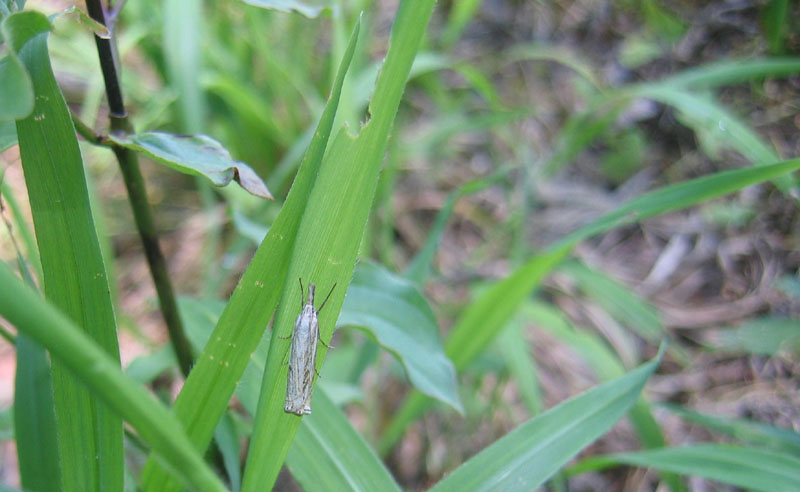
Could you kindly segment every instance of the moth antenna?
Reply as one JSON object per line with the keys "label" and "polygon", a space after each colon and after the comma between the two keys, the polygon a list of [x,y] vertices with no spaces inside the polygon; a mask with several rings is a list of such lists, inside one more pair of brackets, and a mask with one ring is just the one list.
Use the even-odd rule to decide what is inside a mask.
{"label": "moth antenna", "polygon": [[301,308],[303,307],[305,303],[304,296],[304,290],[301,278],[299,276],[298,279],[300,284],[301,302]]}
{"label": "moth antenna", "polygon": [[317,313],[320,313],[324,307],[327,301],[335,288],[337,284],[335,282],[334,284],[320,307],[317,311]]}

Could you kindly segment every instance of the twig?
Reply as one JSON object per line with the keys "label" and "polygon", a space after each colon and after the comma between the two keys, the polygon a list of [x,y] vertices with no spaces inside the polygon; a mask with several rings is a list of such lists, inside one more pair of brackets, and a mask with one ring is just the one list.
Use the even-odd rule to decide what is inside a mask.
{"label": "twig", "polygon": [[[156,228],[148,202],[144,181],[140,171],[137,154],[131,150],[117,146],[113,146],[124,179],[133,213],[156,289],[161,309],[182,373],[188,377],[193,361],[190,345],[180,318],[174,293],[164,257],[159,245]],[[124,106],[121,90],[114,33],[110,30],[109,40],[95,36],[110,111],[111,129],[115,132],[133,133],[133,129]],[[106,26],[106,11],[100,0],[86,0],[88,14],[100,24]]]}

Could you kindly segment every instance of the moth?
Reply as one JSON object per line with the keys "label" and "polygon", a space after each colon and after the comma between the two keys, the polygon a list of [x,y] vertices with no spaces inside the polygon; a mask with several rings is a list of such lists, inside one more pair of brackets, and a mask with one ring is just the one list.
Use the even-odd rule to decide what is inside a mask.
{"label": "moth", "polygon": [[318,311],[314,306],[315,285],[311,282],[308,286],[308,297],[304,300],[304,291],[301,278],[300,283],[301,303],[302,309],[300,314],[296,318],[288,360],[289,367],[287,381],[284,412],[300,415],[306,415],[311,414],[311,400],[313,377],[316,372],[316,350],[318,341],[330,349],[330,346],[320,339],[319,331],[318,316],[336,286],[334,284]]}

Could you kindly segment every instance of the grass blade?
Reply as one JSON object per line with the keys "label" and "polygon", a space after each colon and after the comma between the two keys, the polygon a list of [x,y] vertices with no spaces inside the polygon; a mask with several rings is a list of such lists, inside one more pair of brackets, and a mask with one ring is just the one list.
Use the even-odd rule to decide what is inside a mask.
{"label": "grass blade", "polygon": [[[318,390],[313,397],[313,414],[302,420],[287,458],[287,463],[295,477],[307,490],[325,490],[382,491],[399,490],[390,474],[342,413],[324,391]],[[220,302],[183,298],[180,303],[182,316],[187,322],[188,334],[194,347],[202,346],[209,337],[225,305]],[[236,394],[244,409],[252,416],[256,411],[270,340],[265,337],[258,346],[236,390]],[[341,454],[336,450],[348,450]]]}
{"label": "grass blade", "polygon": [[[334,283],[344,284],[351,278],[361,240],[372,205],[383,156],[408,75],[433,7],[433,0],[410,0],[400,4],[392,32],[389,51],[377,81],[374,95],[369,108],[370,119],[362,128],[358,137],[352,139],[343,128],[330,147],[308,200],[308,204],[299,229],[287,276],[292,285],[299,276],[327,291]],[[261,491],[273,484],[299,425],[300,418],[283,412],[287,367],[281,364],[288,344],[278,338],[290,335],[298,311],[299,285],[286,289],[275,318],[273,334],[259,401],[243,484],[243,492]],[[344,299],[345,289],[335,290],[319,321],[321,339],[328,342],[333,332],[335,321]],[[317,366],[325,355],[325,346],[319,346],[317,353]]]}
{"label": "grass blade", "polygon": [[800,459],[794,456],[767,450],[729,445],[706,444],[690,446],[658,449],[636,452],[613,454],[587,460],[572,468],[569,473],[612,467],[616,464],[624,464],[701,477],[747,489],[766,492],[792,492],[797,490],[800,483]]}
{"label": "grass blade", "polygon": [[[534,257],[510,276],[494,285],[470,305],[458,319],[446,343],[446,354],[451,357],[458,371],[476,356],[506,323],[529,293],[547,273],[559,263],[579,241],[608,231],[614,228],[663,213],[688,207],[800,169],[800,158],[769,165],[723,172],[666,187],[638,196],[592,223],[575,231],[553,245],[546,253]],[[384,455],[402,434],[406,426],[426,408],[428,401],[425,396],[414,392],[396,413],[381,438],[379,452]]]}
{"label": "grass blade", "polygon": [[[174,405],[174,413],[182,423],[197,450],[205,450],[236,386],[264,332],[281,294],[289,265],[289,254],[296,240],[298,228],[326,148],[336,112],[342,84],[354,51],[359,28],[357,23],[332,88],[331,95],[284,207],[256,253],[234,292],[202,353],[196,363]],[[180,490],[180,484],[170,480],[166,471],[152,457],[148,462],[143,473],[143,487],[146,492]]]}
{"label": "grass blade", "polygon": [[65,315],[16,278],[7,265],[0,263],[0,284],[9,288],[0,290],[0,314],[24,333],[49,350],[53,359],[77,378],[86,390],[90,391],[133,426],[171,470],[197,491],[222,492],[226,489],[194,449],[172,413],[159,403],[142,387],[123,374],[117,360],[113,358]]}
{"label": "grass blade", "polygon": [[305,490],[336,492],[346,490],[356,492],[369,492],[374,491],[397,492],[401,490],[383,464],[349,422],[346,417],[333,403],[324,391],[316,391],[313,400],[313,414],[303,419],[287,458],[287,463],[293,475]]}
{"label": "grass blade", "polygon": [[658,366],[663,352],[663,347],[656,359],[617,379],[604,384],[559,405],[522,425],[472,458],[432,488],[430,492],[463,491],[532,491],[554,474],[577,453],[612,427],[635,403],[648,379]]}
{"label": "grass blade", "polygon": [[52,380],[49,361],[43,348],[24,334],[18,334],[16,339],[17,359],[14,400],[14,426],[20,477],[23,488],[32,492],[46,492],[57,491],[61,482],[57,446],[56,425],[54,409]]}
{"label": "grass blade", "polygon": [[[119,364],[119,353],[114,315],[105,268],[91,213],[82,160],[70,114],[51,69],[47,48],[47,31],[40,28],[50,24],[42,14],[28,11],[10,15],[3,22],[3,33],[19,51],[19,57],[31,76],[36,97],[33,114],[17,123],[20,152],[28,190],[43,271],[43,286],[46,297],[78,324]],[[54,360],[52,367],[62,485],[64,492],[83,492],[92,490],[121,491],[123,483],[122,425],[120,419],[100,400],[89,392],[60,361]]]}
{"label": "grass blade", "polygon": [[743,419],[721,418],[692,411],[674,404],[661,404],[660,406],[688,421],[695,423],[713,431],[729,436],[736,439],[782,452],[791,453],[800,459],[800,433],[788,428],[782,428],[755,421]]}

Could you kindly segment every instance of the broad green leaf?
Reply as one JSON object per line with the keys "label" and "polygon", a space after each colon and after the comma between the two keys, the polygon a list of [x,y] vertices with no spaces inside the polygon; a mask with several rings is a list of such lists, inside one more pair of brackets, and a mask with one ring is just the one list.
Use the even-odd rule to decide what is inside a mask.
{"label": "broad green leaf", "polygon": [[152,448],[174,473],[197,491],[222,492],[226,489],[195,450],[183,431],[181,425],[168,409],[159,403],[141,386],[123,374],[117,361],[56,307],[40,298],[33,290],[22,283],[11,271],[5,263],[0,262],[0,284],[9,288],[0,289],[0,314],[20,331],[48,349],[54,364],[57,360],[64,369],[70,371],[87,388],[127,421]]}
{"label": "broad green leaf", "polygon": [[[254,424],[242,492],[256,492],[273,485],[301,419],[283,411],[287,370],[282,361],[287,343],[277,338],[291,335],[297,311],[296,303],[300,296],[299,286],[292,286],[297,278],[316,283],[323,292],[335,283],[346,283],[351,277],[374,197],[379,173],[389,136],[411,66],[433,9],[433,0],[409,0],[399,5],[385,61],[378,78],[368,113],[371,119],[362,126],[358,137],[351,137],[343,127],[332,142],[311,193],[298,232],[286,278],[288,283],[275,318],[271,344]],[[346,292],[335,290],[319,320],[321,340],[329,341]],[[322,345],[317,352],[317,366],[325,358],[326,348]]]}
{"label": "broad green leaf", "polygon": [[[114,315],[105,268],[91,212],[82,159],[70,114],[52,72],[47,49],[47,18],[38,13],[27,11],[10,15],[3,23],[3,29],[30,75],[36,96],[34,110],[29,117],[16,121],[20,153],[28,191],[43,272],[42,284],[46,298],[62,310],[94,339],[119,366],[119,353]],[[52,364],[53,384],[62,485],[63,492],[84,492],[88,490],[121,491],[123,484],[122,424],[120,420],[100,397],[90,392],[57,358]]]}
{"label": "broad green leaf", "polygon": [[[219,420],[228,406],[228,402],[260,341],[283,290],[289,265],[290,254],[295,242],[303,213],[308,203],[308,195],[314,186],[333,123],[344,78],[354,51],[359,28],[357,23],[333,85],[330,97],[283,208],[250,263],[215,327],[175,403],[173,411],[183,425],[197,450],[204,451],[208,445]],[[147,492],[180,490],[180,485],[169,479],[167,472],[151,457],[143,470],[143,489]],[[292,279],[290,285],[295,286],[296,279]]]}
{"label": "broad green leaf", "polygon": [[690,446],[666,448],[635,452],[613,454],[589,459],[577,465],[571,473],[581,472],[586,470],[607,468],[616,464],[624,464],[701,477],[750,490],[769,492],[795,492],[800,484],[800,459],[790,455],[761,449],[719,444],[699,444]]}
{"label": "broad green leaf", "polygon": [[412,384],[421,392],[446,403],[458,411],[464,412],[458,396],[455,372],[452,362],[445,356],[435,316],[426,300],[412,283],[373,263],[362,261],[356,269],[336,326],[354,326],[362,328],[384,348],[394,354],[403,365]]}
{"label": "broad green leaf", "polygon": [[800,458],[800,434],[791,428],[782,428],[751,420],[719,417],[698,413],[674,404],[663,403],[660,406],[690,422],[696,423],[708,429],[731,437],[736,439],[778,451],[790,453]]}
{"label": "broad green leaf", "polygon": [[289,0],[243,0],[246,4],[262,8],[284,12],[296,12],[306,17],[311,18],[318,17],[324,10],[334,11],[334,5],[328,1],[311,1]]}
{"label": "broad green leaf", "polygon": [[730,351],[741,351],[755,354],[774,355],[781,351],[785,351],[793,353],[800,353],[800,324],[797,319],[772,317],[762,317],[747,322],[740,326],[724,331],[718,344],[719,348]]}
{"label": "broad green leaf", "polygon": [[0,61],[0,123],[26,117],[32,112],[34,105],[34,96],[32,82],[24,66],[15,55],[10,54]]}
{"label": "broad green leaf", "polygon": [[145,132],[131,135],[109,135],[109,139],[114,143],[141,153],[182,173],[207,177],[215,186],[225,186],[233,179],[246,190],[254,195],[272,200],[272,196],[259,176],[246,164],[233,160],[228,152],[219,142],[205,135],[181,135],[158,132]]}
{"label": "broad green leaf", "polygon": [[171,346],[167,344],[153,351],[152,353],[140,356],[131,361],[125,369],[125,374],[137,382],[143,384],[149,383],[165,371],[177,365],[175,353]]}
{"label": "broad green leaf", "polygon": [[553,475],[576,454],[610,429],[636,402],[646,382],[658,366],[663,352],[663,347],[657,358],[619,378],[604,384],[573,398],[530,420],[496,442],[462,465],[432,488],[430,492],[459,491],[498,491],[508,492],[533,490]]}
{"label": "broad green leaf", "polygon": [[49,21],[43,15],[32,13],[10,15],[3,20],[0,29],[2,37],[9,49],[7,56],[0,61],[0,123],[28,117],[34,108],[34,89],[32,81],[27,69],[19,57],[19,52],[26,43],[33,37],[41,33],[48,32],[52,27]]}
{"label": "broad green leaf", "polygon": [[[571,250],[571,246],[562,247],[534,256],[509,276],[493,285],[476,299],[472,301],[460,316],[450,333],[445,346],[445,352],[453,362],[457,370],[462,369],[487,347],[506,325],[521,304],[541,282],[544,278]],[[429,400],[420,393],[414,392],[396,414],[381,438],[379,450],[382,454],[386,453],[400,436],[407,425],[427,407]]]}

